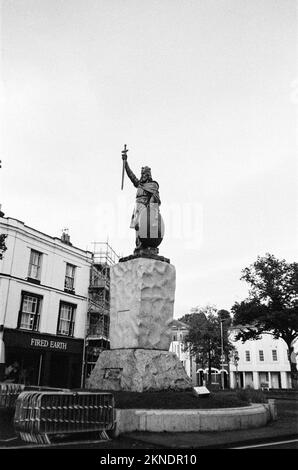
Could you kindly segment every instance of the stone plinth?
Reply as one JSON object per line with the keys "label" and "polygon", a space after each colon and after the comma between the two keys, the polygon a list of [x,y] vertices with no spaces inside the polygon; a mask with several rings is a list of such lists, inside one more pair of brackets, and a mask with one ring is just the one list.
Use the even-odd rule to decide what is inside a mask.
{"label": "stone plinth", "polygon": [[98,388],[103,390],[120,391],[120,390],[137,392],[167,390],[177,391],[191,389],[192,384],[176,354],[167,351],[163,351],[142,349],[121,349],[119,350],[109,350],[101,352],[96,365],[92,372],[91,376],[86,384],[88,388]]}
{"label": "stone plinth", "polygon": [[175,268],[167,262],[157,259],[139,257],[121,262],[111,268],[110,275],[110,349],[101,353],[88,381],[86,387],[105,390],[130,391],[138,392],[160,390],[183,390],[192,388],[192,384],[176,354],[169,352],[171,340],[171,322],[173,318],[173,312],[175,288]]}
{"label": "stone plinth", "polygon": [[171,330],[170,323],[173,318],[173,314],[175,287],[175,269],[173,265],[156,259],[142,258],[137,258],[119,263],[112,267],[110,273],[110,349],[130,349],[135,348],[164,350],[168,351],[171,343]]}

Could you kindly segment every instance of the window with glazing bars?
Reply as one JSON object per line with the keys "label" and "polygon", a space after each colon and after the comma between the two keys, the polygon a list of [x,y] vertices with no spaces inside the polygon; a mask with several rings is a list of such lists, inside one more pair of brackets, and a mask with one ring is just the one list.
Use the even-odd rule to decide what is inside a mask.
{"label": "window with glazing bars", "polygon": [[272,357],[273,361],[277,361],[278,360],[277,355],[277,350],[275,349],[273,350],[272,351]]}
{"label": "window with glazing bars", "polygon": [[40,314],[40,310],[42,297],[27,293],[22,293],[21,304],[19,315],[18,324],[18,328],[23,329],[37,331],[39,327]]}
{"label": "window with glazing bars", "polygon": [[72,265],[68,263],[67,262],[66,267],[65,281],[64,288],[65,290],[74,291],[74,287],[75,271],[75,266]]}
{"label": "window with glazing bars", "polygon": [[245,351],[245,355],[246,361],[250,361],[250,351],[246,350],[248,351]]}
{"label": "window with glazing bars", "polygon": [[263,350],[259,350],[259,359],[260,361],[264,361],[264,351]]}
{"label": "window with glazing bars", "polygon": [[69,336],[73,336],[74,331],[75,315],[76,305],[66,303],[61,301],[60,306],[58,319],[57,334]]}
{"label": "window with glazing bars", "polygon": [[28,276],[29,278],[37,280],[40,280],[41,274],[41,267],[42,253],[39,252],[35,250],[31,249],[29,265]]}

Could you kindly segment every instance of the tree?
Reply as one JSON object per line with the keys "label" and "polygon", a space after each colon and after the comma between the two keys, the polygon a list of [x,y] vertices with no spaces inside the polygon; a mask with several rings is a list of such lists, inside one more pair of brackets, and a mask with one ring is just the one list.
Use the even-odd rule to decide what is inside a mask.
{"label": "tree", "polygon": [[239,303],[236,302],[232,308],[234,314],[233,325],[243,327],[235,338],[244,342],[251,339],[255,340],[259,339],[262,334],[271,334],[276,339],[283,339],[288,347],[288,356],[291,369],[291,376],[293,387],[297,380],[297,373],[296,364],[290,359],[294,350],[293,344],[298,336],[298,263],[288,263],[284,260],[279,260],[273,255],[268,253],[263,257],[258,257],[255,263],[244,269],[242,273],[241,279],[246,281],[250,285],[249,298]]}
{"label": "tree", "polygon": [[[196,356],[198,362],[200,362],[203,368],[208,368],[208,382],[211,383],[211,379],[212,367],[219,368],[221,363],[221,319],[223,319],[223,334],[224,354],[227,356],[233,347],[228,338],[228,328],[231,322],[231,318],[229,312],[223,311],[218,312],[216,306],[208,305],[201,308],[197,307],[191,310],[191,313],[183,316],[180,320],[189,325],[189,332],[184,341],[185,347],[192,354]],[[222,312],[222,317],[218,314]]]}

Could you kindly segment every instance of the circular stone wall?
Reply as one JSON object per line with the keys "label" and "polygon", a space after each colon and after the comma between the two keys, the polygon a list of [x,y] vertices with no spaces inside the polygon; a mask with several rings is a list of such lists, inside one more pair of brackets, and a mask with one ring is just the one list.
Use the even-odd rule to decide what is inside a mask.
{"label": "circular stone wall", "polygon": [[245,429],[260,427],[265,425],[270,421],[276,419],[275,403],[271,401],[267,404],[253,404],[249,406],[240,408],[206,409],[165,410],[119,409],[116,410],[116,427],[115,431],[116,435],[128,432],[140,431],[155,432],[194,432],[217,431],[223,431]]}

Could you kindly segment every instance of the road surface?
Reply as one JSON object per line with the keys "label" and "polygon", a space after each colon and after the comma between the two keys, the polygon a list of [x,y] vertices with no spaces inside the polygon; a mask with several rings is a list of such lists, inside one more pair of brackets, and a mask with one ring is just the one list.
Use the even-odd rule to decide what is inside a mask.
{"label": "road surface", "polygon": [[274,442],[254,444],[243,446],[234,447],[230,447],[230,449],[298,449],[298,439],[282,440],[280,439]]}

